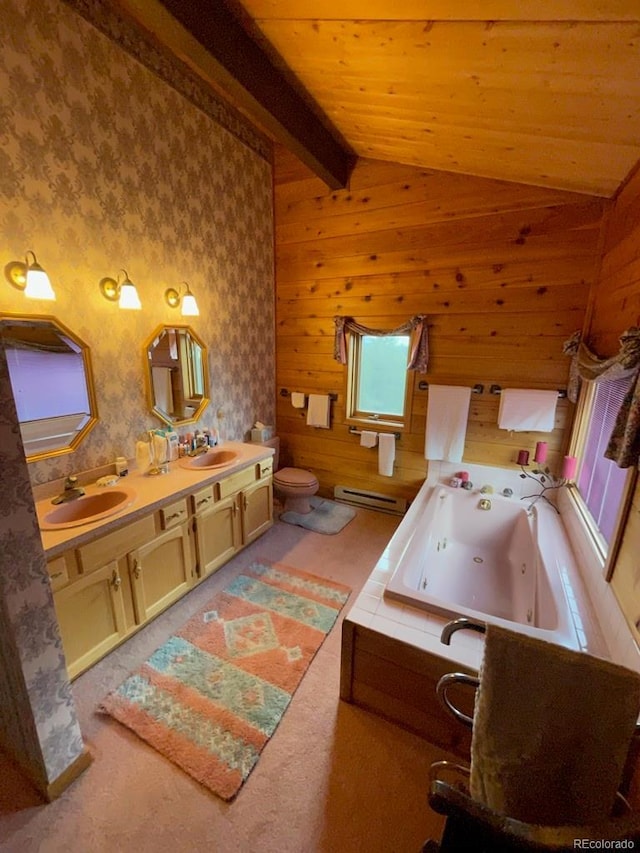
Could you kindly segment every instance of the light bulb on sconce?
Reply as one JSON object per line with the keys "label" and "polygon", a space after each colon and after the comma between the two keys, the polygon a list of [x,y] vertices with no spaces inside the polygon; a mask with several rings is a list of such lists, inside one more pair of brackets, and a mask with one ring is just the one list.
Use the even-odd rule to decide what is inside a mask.
{"label": "light bulb on sconce", "polygon": [[[5,267],[5,276],[12,286],[23,291],[25,296],[29,298],[52,301],[56,299],[55,293],[47,274],[38,262],[33,250],[28,250],[25,257],[25,262],[11,261]],[[33,261],[29,262],[29,254],[33,256]]]}
{"label": "light bulb on sconce", "polygon": [[182,282],[185,286],[186,290],[182,297],[175,288],[168,288],[165,292],[165,300],[170,307],[175,308],[181,304],[182,308],[181,312],[183,316],[199,316],[199,311],[195,297],[191,291],[187,282]]}
{"label": "light bulb on sconce", "polygon": [[117,280],[109,277],[102,278],[99,283],[99,287],[103,296],[110,301],[118,301],[120,309],[137,310],[141,310],[141,303],[137,293],[136,287],[130,279],[126,270],[122,269],[119,271],[125,275],[124,281],[120,282],[120,273]]}

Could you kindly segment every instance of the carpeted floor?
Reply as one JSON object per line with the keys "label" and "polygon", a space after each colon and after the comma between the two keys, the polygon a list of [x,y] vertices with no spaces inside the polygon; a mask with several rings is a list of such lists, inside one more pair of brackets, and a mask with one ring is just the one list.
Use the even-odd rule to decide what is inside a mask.
{"label": "carpeted floor", "polygon": [[84,737],[95,762],[54,804],[44,805],[8,764],[0,762],[0,851],[6,853],[201,853],[417,853],[426,838],[440,836],[442,819],[431,812],[426,802],[428,768],[433,761],[451,756],[419,738],[363,710],[339,701],[340,633],[338,625],[326,639],[309,668],[277,730],[234,802],[224,803],[117,722],[96,712],[97,705],[159,646],[255,558],[277,560],[350,586],[356,594],[368,577],[399,520],[392,516],[359,509],[356,518],[337,536],[325,536],[280,522],[213,576],[74,682],[73,691]]}

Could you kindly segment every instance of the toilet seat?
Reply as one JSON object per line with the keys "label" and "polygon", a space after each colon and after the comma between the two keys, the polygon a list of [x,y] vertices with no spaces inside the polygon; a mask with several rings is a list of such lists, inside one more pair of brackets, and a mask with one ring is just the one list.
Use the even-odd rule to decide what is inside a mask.
{"label": "toilet seat", "polygon": [[274,477],[274,484],[283,485],[290,489],[307,489],[318,485],[318,481],[313,473],[306,470],[295,468],[284,468],[275,472]]}

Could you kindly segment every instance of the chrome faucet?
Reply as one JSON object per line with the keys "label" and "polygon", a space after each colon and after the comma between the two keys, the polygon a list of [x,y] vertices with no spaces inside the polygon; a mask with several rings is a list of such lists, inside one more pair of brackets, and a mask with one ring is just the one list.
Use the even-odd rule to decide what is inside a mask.
{"label": "chrome faucet", "polygon": [[457,630],[466,629],[475,631],[484,634],[486,631],[486,623],[477,622],[465,617],[461,617],[446,624],[442,630],[441,635],[441,642],[447,645],[450,645],[451,637]]}
{"label": "chrome faucet", "polygon": [[197,456],[208,452],[210,448],[209,447],[207,438],[204,434],[196,435],[195,441],[196,445],[188,454],[190,456]]}
{"label": "chrome faucet", "polygon": [[85,495],[85,490],[77,486],[78,480],[77,476],[71,475],[65,480],[64,491],[56,497],[52,499],[51,503],[56,505],[74,500],[84,495]]}

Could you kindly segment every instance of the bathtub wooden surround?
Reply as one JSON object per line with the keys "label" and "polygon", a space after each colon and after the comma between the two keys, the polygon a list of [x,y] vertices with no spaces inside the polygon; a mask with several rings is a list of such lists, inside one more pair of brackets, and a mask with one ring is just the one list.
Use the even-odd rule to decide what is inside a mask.
{"label": "bathtub wooden surround", "polygon": [[[483,382],[486,392],[472,395],[464,461],[510,466],[524,437],[497,428],[498,397],[488,393],[491,383],[505,387],[566,388],[569,362],[562,352],[562,342],[583,325],[590,286],[594,280],[604,200],[585,195],[375,161],[359,160],[347,190],[331,192],[289,153],[279,149],[275,167],[277,388],[314,393],[337,393],[330,431],[307,428],[303,412],[292,407],[289,397],[277,397],[277,423],[287,464],[311,468],[320,480],[321,492],[328,496],[339,483],[407,498],[413,498],[425,477],[424,441],[428,390],[419,390],[419,381],[470,386]],[[398,442],[394,477],[378,476],[376,451],[361,447],[344,422],[345,369],[333,359],[334,315],[351,315],[368,326],[392,329],[418,312],[429,315],[430,373],[413,376],[414,388],[410,425]],[[533,449],[537,440],[548,441],[550,466],[559,465],[566,448],[574,407],[561,399],[553,433],[527,433],[527,445]]]}

